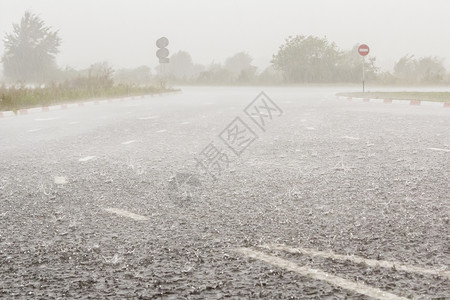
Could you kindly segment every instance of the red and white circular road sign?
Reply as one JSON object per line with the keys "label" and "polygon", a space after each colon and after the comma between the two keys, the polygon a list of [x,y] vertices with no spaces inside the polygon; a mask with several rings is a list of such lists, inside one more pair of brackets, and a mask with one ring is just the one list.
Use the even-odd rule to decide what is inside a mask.
{"label": "red and white circular road sign", "polygon": [[368,55],[370,50],[368,45],[364,44],[360,45],[358,49],[358,53],[362,56],[364,56]]}

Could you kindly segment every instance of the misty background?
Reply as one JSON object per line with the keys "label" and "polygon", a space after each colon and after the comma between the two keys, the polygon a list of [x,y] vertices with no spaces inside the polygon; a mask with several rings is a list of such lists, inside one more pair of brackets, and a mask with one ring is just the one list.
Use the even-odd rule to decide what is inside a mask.
{"label": "misty background", "polygon": [[[0,33],[2,37],[13,29],[12,23],[19,23],[26,10],[38,15],[51,29],[57,30],[62,42],[55,60],[60,69],[86,70],[94,64],[106,62],[115,72],[116,79],[125,76],[128,68],[134,70],[147,66],[153,75],[158,72],[158,60],[155,55],[155,40],[163,35],[170,39],[169,49],[172,55],[188,54],[192,63],[191,73],[199,74],[203,71],[210,71],[226,65],[232,57],[244,53],[252,60],[248,64],[258,76],[270,67],[273,57],[288,37],[301,35],[325,38],[343,51],[353,51],[356,44],[365,43],[371,47],[370,57],[376,58],[374,64],[378,72],[393,72],[395,64],[404,56],[419,60],[422,56],[436,58],[446,69],[450,70],[450,41],[447,34],[450,23],[448,16],[450,3],[443,1],[362,1],[353,0],[341,1],[246,1],[104,1],[57,1],[53,0],[25,1],[2,1],[0,3]],[[0,43],[0,56],[4,53],[4,39]],[[172,57],[171,65],[175,66],[177,57]],[[231,66],[228,71],[234,73]]]}

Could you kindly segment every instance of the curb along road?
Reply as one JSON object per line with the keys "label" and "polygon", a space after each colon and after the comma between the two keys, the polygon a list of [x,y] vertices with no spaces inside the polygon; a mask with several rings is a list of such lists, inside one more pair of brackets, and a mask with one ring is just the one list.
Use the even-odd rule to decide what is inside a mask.
{"label": "curb along road", "polygon": [[432,106],[437,107],[450,108],[450,102],[435,102],[431,101],[413,100],[402,100],[386,98],[387,99],[375,98],[366,98],[356,97],[340,96],[336,96],[337,100],[342,100],[367,102],[377,103],[392,104],[399,104],[415,106]]}
{"label": "curb along road", "polygon": [[54,111],[85,107],[86,106],[91,106],[109,103],[114,103],[133,100],[140,98],[143,99],[148,97],[163,96],[181,92],[179,91],[173,91],[175,92],[170,92],[158,94],[153,94],[138,96],[130,96],[119,98],[115,98],[98,100],[80,101],[81,102],[65,103],[56,105],[30,108],[20,109],[15,113],[12,111],[0,111],[0,118],[17,116]]}

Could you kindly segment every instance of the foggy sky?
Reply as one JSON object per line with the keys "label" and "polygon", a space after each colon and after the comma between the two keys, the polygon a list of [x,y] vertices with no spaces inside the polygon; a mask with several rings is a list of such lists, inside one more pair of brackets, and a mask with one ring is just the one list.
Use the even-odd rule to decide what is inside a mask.
{"label": "foggy sky", "polygon": [[[63,40],[57,60],[61,68],[67,65],[77,68],[85,68],[94,62],[107,61],[116,68],[146,65],[153,67],[157,65],[155,40],[163,35],[170,39],[169,50],[173,53],[179,50],[189,51],[195,62],[206,64],[222,62],[236,52],[247,51],[254,59],[254,64],[261,68],[269,65],[271,57],[288,36],[297,34],[325,36],[343,49],[349,49],[356,43],[367,43],[371,48],[371,54],[377,57],[377,65],[386,69],[391,69],[395,61],[405,54],[414,54],[419,57],[431,55],[445,58],[445,65],[450,71],[450,1],[440,0],[417,1],[369,0],[347,0],[341,1],[325,0],[305,1],[283,0],[266,1],[256,0],[159,0],[0,0],[0,33],[3,40],[4,33],[12,31],[12,23],[18,23],[26,10],[36,13],[51,27],[58,29]],[[0,41],[0,56],[4,50],[3,41]]]}

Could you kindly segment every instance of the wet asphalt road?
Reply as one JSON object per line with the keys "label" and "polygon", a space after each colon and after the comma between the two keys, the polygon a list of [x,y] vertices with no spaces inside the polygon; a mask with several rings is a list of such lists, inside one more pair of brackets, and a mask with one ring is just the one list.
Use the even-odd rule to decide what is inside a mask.
{"label": "wet asphalt road", "polygon": [[[0,298],[13,299],[91,298],[190,299],[256,298],[279,299],[371,299],[368,287],[400,297],[415,299],[450,299],[450,293],[450,215],[450,151],[450,114],[450,109],[355,102],[334,99],[335,88],[191,88],[181,93],[122,102],[0,119]],[[240,117],[257,137],[238,157],[217,137],[235,117]],[[242,111],[263,90],[283,111],[283,116],[273,116],[263,131]],[[243,254],[242,248],[284,259],[307,270],[314,269],[363,285],[361,290],[290,270],[276,261],[268,262]],[[225,151],[229,159],[215,180],[197,168],[195,159],[211,142]],[[376,260],[380,262],[396,262],[394,267],[372,266],[366,263],[269,248],[272,244]],[[401,264],[424,268],[431,274],[401,268]]]}

